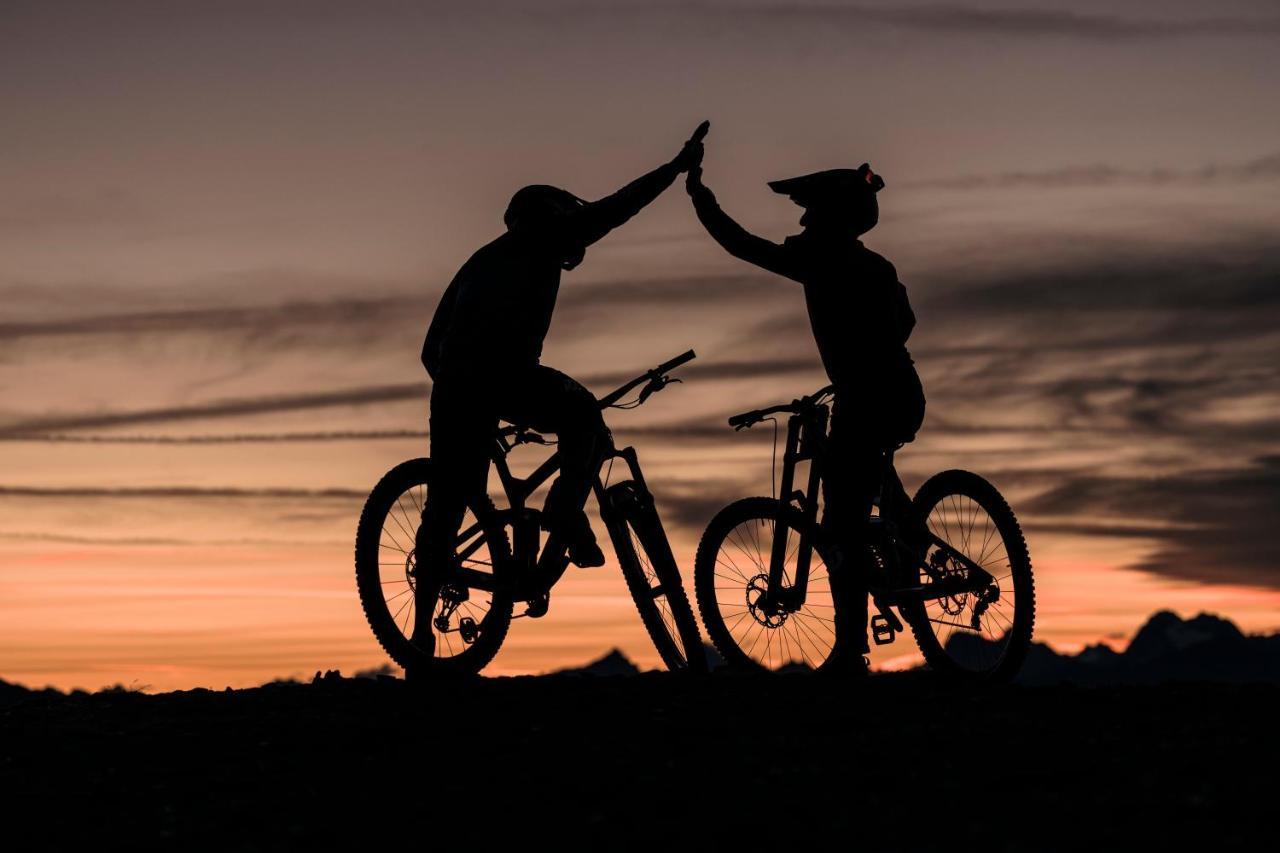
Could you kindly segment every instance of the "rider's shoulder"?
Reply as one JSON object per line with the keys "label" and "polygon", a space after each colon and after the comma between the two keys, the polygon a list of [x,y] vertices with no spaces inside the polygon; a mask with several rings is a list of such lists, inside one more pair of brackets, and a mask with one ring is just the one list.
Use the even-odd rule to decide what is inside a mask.
{"label": "rider's shoulder", "polygon": [[491,278],[495,268],[509,262],[518,251],[508,232],[500,235],[476,249],[459,268],[452,280],[461,287],[472,281],[486,281]]}
{"label": "rider's shoulder", "polygon": [[882,255],[866,246],[861,241],[857,241],[857,246],[856,250],[862,262],[870,268],[896,279],[897,273],[895,265]]}

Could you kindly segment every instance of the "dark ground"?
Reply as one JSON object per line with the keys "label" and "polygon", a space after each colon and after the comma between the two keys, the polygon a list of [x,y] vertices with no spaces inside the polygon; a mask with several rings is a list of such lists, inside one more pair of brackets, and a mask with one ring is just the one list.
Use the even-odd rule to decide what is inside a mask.
{"label": "dark ground", "polygon": [[480,679],[419,687],[398,680],[338,679],[220,692],[58,694],[0,690],[0,786],[9,841],[31,825],[41,832],[29,849],[333,849],[351,832],[365,835],[364,850],[392,842],[401,849],[488,849],[508,841],[554,849],[807,849],[826,839],[842,850],[1107,850],[1125,848],[1274,849],[1280,686],[1197,684],[1108,688],[1040,687],[961,688],[938,683],[926,674],[881,675],[853,684],[804,673],[763,677],[719,674],[701,678],[650,673],[627,677],[556,676]]}

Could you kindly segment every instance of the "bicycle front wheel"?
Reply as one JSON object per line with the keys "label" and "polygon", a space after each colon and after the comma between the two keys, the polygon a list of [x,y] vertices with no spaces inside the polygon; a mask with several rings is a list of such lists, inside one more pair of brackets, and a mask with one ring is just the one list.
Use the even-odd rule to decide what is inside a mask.
{"label": "bicycle front wheel", "polygon": [[650,496],[629,481],[612,486],[607,493],[617,519],[610,522],[610,531],[623,575],[644,624],[659,654],[670,671],[706,672],[707,664],[699,630],[675,560]]}
{"label": "bicycle front wheel", "polygon": [[[712,643],[728,665],[755,670],[809,669],[820,670],[835,665],[834,651],[837,634],[837,611],[828,568],[817,549],[813,551],[803,600],[794,600],[801,513],[770,497],[750,497],[728,505],[714,517],[701,538],[695,562],[695,590],[700,614]],[[769,568],[775,535],[786,537],[782,590],[769,590]]]}
{"label": "bicycle front wheel", "polygon": [[923,560],[928,566],[919,569],[922,584],[948,577],[965,576],[970,572],[957,553],[989,573],[993,579],[990,587],[982,591],[956,594],[900,607],[929,668],[942,674],[973,680],[1007,680],[1017,673],[1031,644],[1035,613],[1035,600],[1031,562],[1023,534],[1014,513],[996,487],[975,473],[950,469],[933,476],[921,486],[912,502],[917,513],[926,521],[931,532],[949,546],[947,550],[931,544]]}

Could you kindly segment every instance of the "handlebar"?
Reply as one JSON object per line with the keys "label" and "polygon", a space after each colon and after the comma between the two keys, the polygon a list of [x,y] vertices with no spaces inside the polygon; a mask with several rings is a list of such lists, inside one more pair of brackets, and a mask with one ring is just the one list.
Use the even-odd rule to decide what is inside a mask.
{"label": "handlebar", "polygon": [[781,413],[799,414],[815,406],[821,398],[833,392],[835,385],[829,385],[812,394],[795,400],[788,404],[780,404],[762,409],[754,410],[732,416],[728,419],[728,424],[736,430],[748,428],[771,415]]}
{"label": "handlebar", "polygon": [[642,393],[642,398],[646,398],[650,394],[659,389],[672,380],[668,380],[664,374],[696,358],[696,353],[692,350],[688,350],[621,386],[598,400],[601,409],[611,407],[636,387],[648,382],[648,386]]}

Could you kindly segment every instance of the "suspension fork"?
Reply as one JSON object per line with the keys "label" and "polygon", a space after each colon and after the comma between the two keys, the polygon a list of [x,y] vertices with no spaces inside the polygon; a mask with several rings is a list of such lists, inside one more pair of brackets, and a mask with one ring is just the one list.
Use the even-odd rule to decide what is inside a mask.
{"label": "suspension fork", "polygon": [[[593,490],[597,499],[601,516],[613,545],[615,554],[621,562],[631,545],[630,535],[627,529],[627,514],[631,513],[632,523],[638,525],[651,524],[657,537],[655,545],[662,553],[655,556],[660,560],[664,559],[672,566],[676,566],[675,558],[653,502],[653,498],[639,465],[636,451],[631,446],[619,450],[615,450],[605,457],[604,462],[614,458],[622,458],[627,465],[630,473],[630,480],[624,480],[606,488],[598,472],[593,483]],[[619,499],[628,502],[627,508],[618,505]],[[627,492],[621,490],[628,485]]]}
{"label": "suspension fork", "polygon": [[[787,507],[794,501],[799,501],[802,516],[801,529],[797,530],[796,568],[793,586],[784,589],[784,571],[787,553],[786,523],[782,518],[778,521],[771,550],[768,587],[779,605],[789,611],[797,610],[805,600],[813,547],[812,533],[816,528],[817,509],[825,441],[824,437],[828,415],[826,406],[807,417],[798,415],[789,419],[779,499]],[[810,461],[806,490],[793,492],[796,463]]]}

